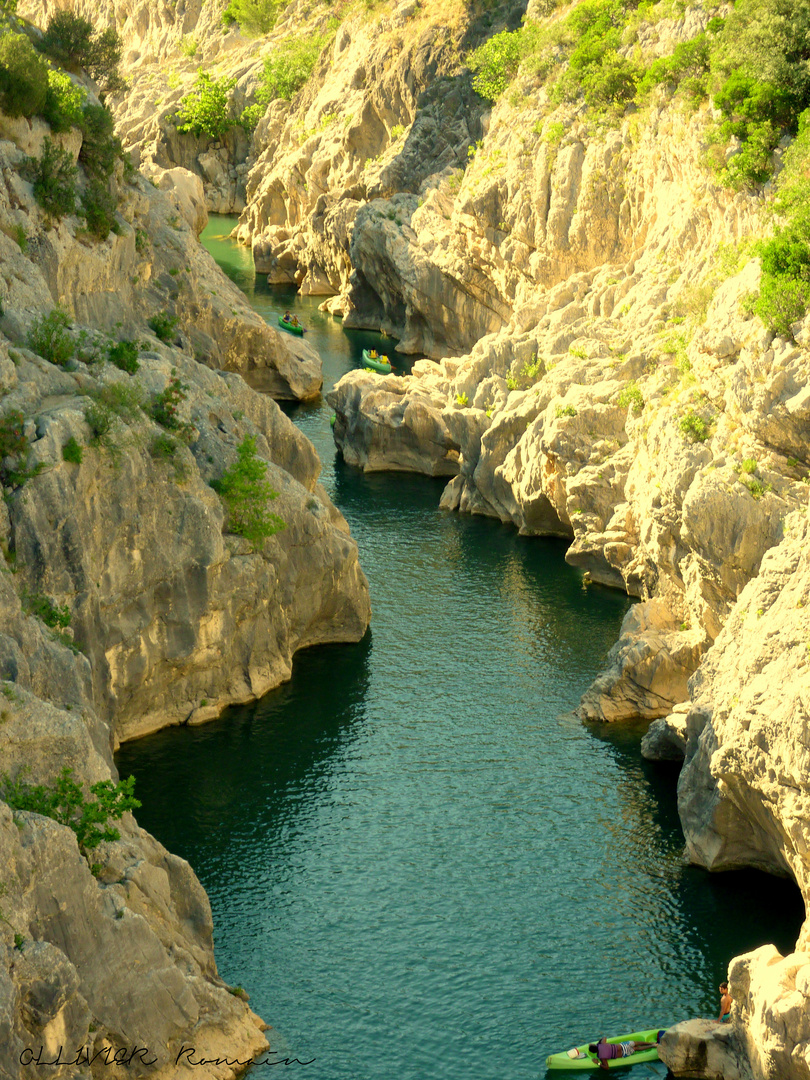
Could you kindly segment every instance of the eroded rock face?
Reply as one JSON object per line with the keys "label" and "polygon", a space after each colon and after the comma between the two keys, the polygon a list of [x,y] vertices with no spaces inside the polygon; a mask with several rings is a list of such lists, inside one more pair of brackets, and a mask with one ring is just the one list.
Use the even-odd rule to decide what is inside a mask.
{"label": "eroded rock face", "polygon": [[[345,522],[317,482],[319,463],[311,446],[272,401],[254,394],[237,376],[225,377],[167,350],[165,356],[142,357],[139,375],[94,379],[79,371],[70,375],[42,362],[23,361],[17,371],[24,388],[10,394],[7,405],[38,411],[38,438],[32,445],[32,458],[46,469],[11,499],[6,544],[16,552],[19,578],[29,590],[70,608],[75,636],[90,659],[95,707],[111,724],[119,741],[171,724],[215,717],[227,703],[254,699],[289,677],[295,650],[321,641],[359,640],[369,622],[368,588]],[[62,448],[71,435],[86,445],[91,437],[84,416],[89,394],[110,386],[141,391],[144,402],[165,390],[173,371],[190,387],[181,413],[197,432],[189,450],[180,441],[164,459],[153,449],[162,429],[135,415],[117,420],[107,448],[86,449],[80,466],[62,461]],[[258,452],[268,461],[267,479],[278,496],[271,506],[286,527],[256,552],[244,538],[222,534],[226,516],[219,498],[209,486],[235,459],[235,448],[248,434],[256,437]]]}
{"label": "eroded rock face", "polygon": [[784,522],[785,539],[765,554],[758,576],[746,586],[724,628],[692,682],[692,703],[688,720],[689,738],[686,763],[679,783],[679,807],[691,859],[713,869],[750,864],[794,877],[807,897],[809,869],[804,831],[807,767],[804,746],[810,721],[810,668],[807,641],[810,636],[810,524],[806,510],[790,515]]}
{"label": "eroded rock face", "polygon": [[[248,1060],[267,1046],[261,1022],[218,976],[213,958],[212,920],[207,897],[188,864],[167,852],[130,819],[123,827],[121,839],[94,851],[97,877],[92,874],[71,830],[39,815],[17,812],[0,803],[0,847],[6,872],[3,908],[9,915],[0,932],[6,946],[0,976],[3,986],[3,1035],[0,1064],[7,1076],[26,1075],[24,1050],[43,1048],[43,1061],[56,1060],[61,1045],[64,1067],[52,1070],[57,1077],[91,1076],[89,1069],[75,1067],[80,1048],[103,1063],[122,1047],[127,1054],[146,1047],[150,1053],[134,1058],[133,1074],[166,1078],[185,1074],[174,1063],[183,1043],[191,1041],[204,1056]],[[235,1075],[231,1068],[202,1074],[223,1077]]]}
{"label": "eroded rock face", "polygon": [[659,1057],[676,1077],[688,1077],[694,1080],[754,1080],[746,1052],[740,1041],[741,1032],[737,1024],[723,1023],[705,1019],[693,1019],[676,1024],[666,1032],[659,1047]]}
{"label": "eroded rock face", "polygon": [[371,371],[348,372],[327,396],[327,401],[336,411],[334,435],[346,461],[367,471],[392,469],[417,472],[432,476],[455,475],[458,469],[458,449],[451,437],[439,403],[427,392],[408,392],[412,385],[408,379],[394,375],[384,376]]}
{"label": "eroded rock face", "polygon": [[[50,131],[42,121],[18,121],[17,144],[0,140],[0,215],[11,235],[0,232],[1,285],[5,313],[0,330],[15,343],[24,343],[35,313],[60,305],[79,321],[122,337],[153,336],[147,322],[158,314],[177,321],[169,336],[186,354],[215,369],[239,372],[248,384],[277,398],[309,400],[318,396],[323,382],[320,358],[309,344],[270,327],[250,308],[243,293],[226,278],[197,240],[185,216],[197,213],[186,197],[178,198],[176,185],[160,192],[140,177],[126,184],[121,173],[117,179],[120,195],[119,234],[112,233],[104,243],[82,243],[79,218],[70,216],[52,228],[33,197],[32,187],[19,172],[31,143]],[[28,236],[25,253],[11,237],[19,227]],[[66,144],[77,160],[81,140]]]}
{"label": "eroded rock face", "polygon": [[[0,545],[8,572],[0,576],[0,747],[4,794],[13,802],[5,778],[52,785],[63,766],[84,786],[116,777],[111,753],[118,742],[172,723],[198,723],[217,715],[228,702],[252,700],[289,676],[294,651],[317,642],[360,639],[370,620],[368,589],[348,527],[317,480],[321,466],[311,445],[258,387],[280,397],[312,398],[321,390],[320,360],[309,346],[267,327],[199,246],[194,235],[203,208],[195,179],[175,172],[165,194],[140,179],[131,184],[116,176],[121,198],[117,232],[100,244],[83,238],[76,217],[50,228],[19,171],[25,153],[37,153],[48,128],[25,120],[0,129],[0,332],[0,424],[5,425]],[[65,1050],[52,1075],[74,1078],[102,1075],[117,1052],[132,1053],[130,1073],[168,1080],[184,1075],[227,1080],[267,1045],[262,1023],[216,973],[209,901],[188,864],[170,854],[126,815],[119,840],[82,853],[72,830],[37,814],[14,812],[0,802],[0,859],[3,863],[0,1072],[11,1077],[39,1072],[19,1057],[26,1047],[41,1048],[45,1061]],[[247,438],[254,440],[283,530],[254,544],[232,530],[227,507],[210,485],[234,463]],[[65,313],[58,332],[73,344],[69,359],[31,335],[58,303]],[[137,373],[128,375],[108,360],[116,340],[128,341],[137,361]],[[185,1044],[213,1063],[200,1068],[175,1058]],[[81,141],[75,131],[61,140],[75,161]],[[162,315],[163,327],[147,326],[154,315]]]}
{"label": "eroded rock face", "polygon": [[805,1080],[810,1074],[810,955],[801,949],[783,958],[774,946],[766,945],[733,961],[729,970],[730,991],[734,1000],[733,1015],[736,1043],[742,1047],[754,1080],[762,1080],[775,1076]]}

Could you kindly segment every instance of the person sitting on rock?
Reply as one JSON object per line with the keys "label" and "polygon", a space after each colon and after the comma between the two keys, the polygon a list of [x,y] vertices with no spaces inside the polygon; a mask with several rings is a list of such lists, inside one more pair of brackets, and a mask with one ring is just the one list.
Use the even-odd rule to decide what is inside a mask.
{"label": "person sitting on rock", "polygon": [[728,983],[724,981],[719,986],[719,992],[721,996],[720,1009],[720,1015],[717,1022],[728,1022],[731,1016],[732,998],[729,992]]}
{"label": "person sitting on rock", "polygon": [[605,1036],[596,1044],[589,1044],[588,1049],[589,1053],[597,1057],[600,1068],[608,1070],[608,1060],[633,1056],[634,1053],[657,1048],[657,1043],[650,1043],[636,1042],[632,1040],[618,1043],[608,1043]]}

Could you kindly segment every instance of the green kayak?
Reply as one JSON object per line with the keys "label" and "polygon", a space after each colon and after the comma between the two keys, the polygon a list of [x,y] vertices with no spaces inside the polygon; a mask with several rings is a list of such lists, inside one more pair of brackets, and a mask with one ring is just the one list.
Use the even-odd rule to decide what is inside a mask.
{"label": "green kayak", "polygon": [[305,333],[305,328],[299,324],[297,325],[289,321],[285,320],[283,316],[279,316],[278,319],[279,326],[291,333],[301,336]]}
{"label": "green kayak", "polygon": [[[588,1052],[588,1043],[575,1048],[581,1056],[573,1059],[568,1051],[551,1055],[546,1059],[547,1069],[588,1070],[600,1069],[596,1057]],[[628,1067],[639,1063],[655,1061],[659,1058],[657,1046],[638,1052],[629,1057],[615,1058],[607,1061],[608,1068]],[[657,1043],[658,1035],[662,1028],[658,1028],[609,1038],[607,1042],[612,1044],[630,1041],[641,1043]]]}
{"label": "green kayak", "polygon": [[375,358],[370,356],[368,350],[364,349],[362,354],[364,365],[380,373],[387,374],[392,372],[392,366],[386,355]]}

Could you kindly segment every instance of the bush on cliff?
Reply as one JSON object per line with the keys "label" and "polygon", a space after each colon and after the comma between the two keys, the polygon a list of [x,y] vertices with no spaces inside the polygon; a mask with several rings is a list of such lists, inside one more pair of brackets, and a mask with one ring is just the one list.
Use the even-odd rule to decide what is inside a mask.
{"label": "bush on cliff", "polygon": [[76,344],[69,332],[71,325],[68,314],[56,307],[49,313],[35,319],[28,334],[27,343],[29,348],[48,361],[58,366],[65,367],[75,354]]}
{"label": "bush on cliff", "polygon": [[257,37],[268,33],[275,25],[278,15],[286,4],[287,0],[230,0],[222,16],[223,22],[227,25],[238,24],[241,31],[248,37]]}
{"label": "bush on cliff", "polygon": [[83,67],[106,90],[123,89],[124,83],[118,72],[118,65],[121,59],[122,45],[119,35],[113,27],[96,32],[91,22],[69,11],[63,10],[55,13],[49,21],[38,47],[43,52],[70,70],[77,71]]}
{"label": "bush on cliff", "polygon": [[[773,170],[772,154],[783,134],[796,134],[799,116],[810,104],[810,0],[739,0],[717,34],[712,47],[712,76],[716,90],[714,102],[724,115],[712,134],[717,147],[714,161],[724,182],[733,187],[753,186],[769,178]],[[724,149],[733,136],[741,141],[741,149],[726,162]]]}
{"label": "bush on cliff", "polygon": [[40,50],[64,66],[76,70],[86,66],[91,54],[93,31],[92,23],[70,11],[58,10],[50,19],[40,42]]}
{"label": "bush on cliff", "polygon": [[255,437],[247,436],[239,447],[237,462],[226,471],[220,480],[211,483],[228,510],[228,527],[231,532],[247,538],[255,550],[261,548],[264,540],[286,527],[282,519],[268,510],[268,503],[277,497],[266,478],[267,464],[257,457]]}
{"label": "bush on cliff", "polygon": [[87,94],[84,87],[74,84],[68,75],[61,71],[51,70],[48,73],[48,86],[45,104],[42,110],[43,117],[50,125],[53,132],[59,133],[68,131],[73,126],[80,126],[82,119],[82,111],[86,101]]}
{"label": "bush on cliff", "polygon": [[279,43],[269,57],[265,59],[259,88],[256,94],[256,101],[265,105],[275,99],[280,98],[289,101],[307,82],[324,47],[331,37],[330,33],[309,35],[305,37],[289,38]]}
{"label": "bush on cliff", "polygon": [[41,112],[45,105],[48,87],[48,66],[37,55],[29,39],[24,35],[6,31],[0,38],[0,110],[12,117],[24,116],[29,117]]}
{"label": "bush on cliff", "polygon": [[58,147],[51,139],[45,137],[42,156],[38,159],[29,158],[27,164],[33,180],[33,193],[37,202],[42,208],[51,222],[58,221],[75,211],[77,169],[69,152]]}
{"label": "bush on cliff", "polygon": [[525,39],[521,31],[504,31],[495,35],[471,53],[467,60],[467,66],[475,73],[472,83],[473,89],[486,100],[493,102],[497,100],[517,73],[524,51],[523,46]]}
{"label": "bush on cliff", "polygon": [[191,133],[198,137],[205,135],[212,139],[219,139],[237,122],[230,114],[229,95],[236,83],[236,79],[215,79],[200,67],[192,91],[181,100],[177,115],[177,130],[182,133]]}
{"label": "bush on cliff", "polygon": [[18,777],[13,780],[5,773],[2,778],[2,797],[12,809],[32,812],[49,817],[73,830],[83,855],[95,848],[103,841],[111,842],[120,839],[120,831],[109,823],[110,819],[120,820],[125,812],[137,809],[142,805],[134,796],[134,777],[115,783],[111,780],[101,781],[90,786],[89,791],[93,798],[85,797],[82,785],[75,780],[73,770],[66,765],[52,785],[30,785]]}
{"label": "bush on cliff", "polygon": [[122,149],[120,141],[114,133],[114,121],[110,111],[106,106],[90,104],[82,110],[80,121],[82,136],[82,143],[79,153],[79,159],[88,174],[98,179],[105,180],[112,175],[117,160],[122,157]]}
{"label": "bush on cliff", "polygon": [[784,337],[791,337],[791,326],[803,317],[810,306],[810,108],[798,118],[799,134],[785,156],[785,168],[779,179],[779,190],[773,207],[777,223],[773,238],[760,244],[758,250],[762,264],[762,277],[759,295],[751,304],[751,310],[760,317],[767,328]]}
{"label": "bush on cliff", "polygon": [[109,182],[105,182],[95,179],[89,179],[81,198],[81,213],[85,220],[88,232],[97,240],[102,241],[106,240],[111,231],[118,231],[115,215],[118,201],[116,195],[110,191]]}

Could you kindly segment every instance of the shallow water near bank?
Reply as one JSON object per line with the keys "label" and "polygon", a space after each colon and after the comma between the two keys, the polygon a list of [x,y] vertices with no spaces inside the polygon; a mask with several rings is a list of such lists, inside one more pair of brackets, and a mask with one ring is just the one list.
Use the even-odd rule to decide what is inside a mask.
{"label": "shallow water near bank", "polygon": [[[292,680],[250,707],[235,708],[201,728],[168,730],[121,748],[119,771],[137,776],[141,823],[195,868],[212,901],[218,968],[225,979],[250,991],[252,1008],[275,1027],[270,1039],[279,1056],[312,1063],[256,1067],[254,1077],[300,1076],[306,1080],[466,1080],[470,1075],[507,1080],[544,1076],[546,1055],[590,1038],[716,1013],[716,986],[733,955],[772,940],[784,951],[794,943],[804,911],[794,886],[751,872],[712,876],[686,865],[675,803],[676,770],[642,761],[638,726],[585,727],[570,712],[605,660],[629,601],[619,593],[583,585],[581,574],[565,564],[562,541],[524,538],[497,522],[438,511],[442,482],[400,474],[364,475],[344,465],[333,449],[327,405],[323,402],[285,409],[319,448],[325,486],[350,523],[371,588],[373,627],[360,644],[313,648],[297,656]],[[359,362],[362,348],[391,349],[378,335],[344,331],[340,321],[317,311],[317,301],[255,283],[248,253],[223,238],[235,220],[213,219],[202,239],[269,323],[288,307],[296,309],[324,361],[325,390]],[[633,1073],[664,1075],[660,1064]]]}

